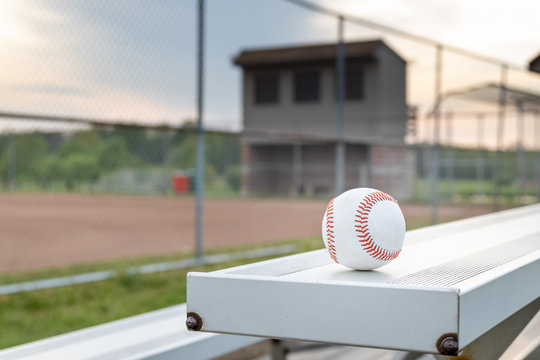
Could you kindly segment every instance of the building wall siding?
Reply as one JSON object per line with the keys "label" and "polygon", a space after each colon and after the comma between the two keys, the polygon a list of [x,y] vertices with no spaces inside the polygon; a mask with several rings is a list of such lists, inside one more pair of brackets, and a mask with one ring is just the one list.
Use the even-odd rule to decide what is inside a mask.
{"label": "building wall siding", "polygon": [[[243,188],[246,194],[279,194],[283,195],[304,194],[311,195],[322,194],[327,195],[333,193],[335,177],[335,144],[299,144],[300,157],[295,160],[294,153],[295,144],[263,145],[246,144],[243,170]],[[371,178],[369,160],[369,147],[365,145],[349,144],[346,148],[346,173],[345,180],[346,188],[367,187],[371,185]]]}
{"label": "building wall siding", "polygon": [[406,198],[410,197],[412,191],[415,171],[414,162],[414,155],[404,146],[373,146],[370,151],[371,177],[372,187],[388,193],[397,198]]}
{"label": "building wall siding", "polygon": [[[258,105],[254,103],[254,76],[257,71],[249,70],[245,71],[244,80],[244,127],[246,135],[253,134],[257,136],[263,132],[292,135],[323,139],[331,139],[337,137],[337,102],[334,92],[334,67],[319,67],[321,74],[321,99],[315,103],[295,103],[293,97],[293,68],[279,70],[280,78],[280,102],[276,104]],[[375,64],[365,64],[365,97],[361,100],[347,101],[345,112],[345,124],[347,136],[355,140],[369,140],[376,128],[376,120],[379,113],[377,95],[374,90],[378,87],[375,68]]]}

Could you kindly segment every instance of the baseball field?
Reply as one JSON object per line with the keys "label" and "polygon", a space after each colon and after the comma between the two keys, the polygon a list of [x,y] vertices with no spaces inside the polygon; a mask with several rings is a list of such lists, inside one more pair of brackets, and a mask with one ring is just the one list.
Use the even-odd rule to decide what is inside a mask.
{"label": "baseball field", "polygon": [[[159,255],[193,251],[195,239],[195,201],[193,197],[114,196],[100,195],[16,194],[2,194],[0,198],[0,217],[2,221],[2,230],[0,234],[0,273],[15,273],[67,265],[147,255]],[[314,236],[320,234],[321,221],[327,201],[319,200],[268,199],[235,198],[231,199],[210,199],[205,202],[204,231],[204,246],[209,249],[224,248],[238,245],[265,244],[285,240]],[[431,222],[429,205],[401,203],[409,229],[427,225]],[[452,205],[440,207],[439,212],[441,222],[490,212],[487,206]]]}

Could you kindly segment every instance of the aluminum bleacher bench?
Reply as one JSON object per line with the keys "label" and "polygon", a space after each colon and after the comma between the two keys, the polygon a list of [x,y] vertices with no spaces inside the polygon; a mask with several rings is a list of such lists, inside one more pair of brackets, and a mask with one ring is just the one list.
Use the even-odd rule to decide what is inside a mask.
{"label": "aluminum bleacher bench", "polygon": [[93,360],[125,360],[146,359],[175,360],[179,359],[204,360],[223,355],[261,341],[259,338],[189,332],[184,325],[186,317],[186,305],[182,304],[155,311],[41,340],[0,351],[0,360],[24,359],[57,360],[74,360],[78,359]]}
{"label": "aluminum bleacher bench", "polygon": [[[275,338],[401,350],[422,353],[469,356],[474,359],[497,359],[540,309],[540,205],[533,205],[407,232],[402,253],[396,260],[374,271],[354,271],[332,262],[325,249],[208,273],[189,273],[187,282],[188,326],[194,330]],[[220,294],[219,302],[211,294]]]}

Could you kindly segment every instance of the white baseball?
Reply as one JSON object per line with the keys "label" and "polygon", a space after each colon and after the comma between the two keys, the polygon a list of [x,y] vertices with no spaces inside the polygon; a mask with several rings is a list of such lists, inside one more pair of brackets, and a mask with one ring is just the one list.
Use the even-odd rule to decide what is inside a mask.
{"label": "white baseball", "polygon": [[401,251],[406,229],[404,217],[395,199],[383,192],[369,188],[357,188],[345,192],[330,201],[325,212],[322,223],[322,237],[330,256],[335,262],[356,270],[371,270],[382,266],[396,258]]}

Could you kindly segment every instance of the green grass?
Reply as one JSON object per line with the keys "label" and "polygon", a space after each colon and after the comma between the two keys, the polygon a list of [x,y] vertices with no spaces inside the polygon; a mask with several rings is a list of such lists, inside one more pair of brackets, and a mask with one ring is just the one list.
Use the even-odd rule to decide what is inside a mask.
{"label": "green grass", "polygon": [[18,344],[110,321],[185,302],[186,298],[185,291],[186,283],[185,279],[188,271],[210,271],[225,267],[240,265],[241,260],[220,265],[195,267],[190,269],[145,275],[124,276],[109,280],[94,283],[9,295],[0,297],[0,349]]}
{"label": "green grass", "polygon": [[[125,275],[105,281],[9,295],[0,296],[0,349],[126,317],[185,302],[186,298],[186,274],[191,271],[211,271],[263,260],[269,258],[258,258],[247,261],[238,260],[214,265],[197,266],[192,268],[145,275]],[[51,269],[26,274],[4,275],[0,278],[4,283],[9,282],[41,279],[53,276],[65,276],[77,274],[82,272],[115,269],[119,270],[131,266],[155,262],[175,260],[192,256],[192,254],[178,254],[174,256],[157,256],[73,266],[60,269]],[[265,246],[293,243],[297,245],[297,253],[324,247],[321,238],[317,237],[270,244]],[[246,246],[225,249],[231,251],[252,249],[256,246]]]}
{"label": "green grass", "polygon": [[[491,203],[494,190],[492,181],[488,180],[480,183],[480,187],[476,180],[454,180],[450,183],[444,179],[439,179],[438,190],[440,201],[444,203],[477,203],[483,201],[487,203]],[[517,186],[510,184],[503,185],[499,187],[499,191],[502,201],[509,205],[515,205],[519,203],[518,196],[527,196],[535,199],[538,194],[538,185],[530,182],[520,189]],[[412,200],[423,202],[430,199],[431,195],[430,179],[417,179],[415,186],[415,191]]]}

